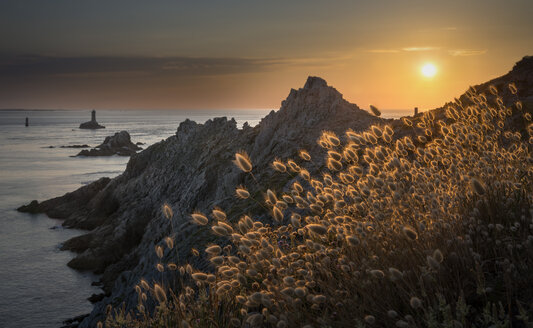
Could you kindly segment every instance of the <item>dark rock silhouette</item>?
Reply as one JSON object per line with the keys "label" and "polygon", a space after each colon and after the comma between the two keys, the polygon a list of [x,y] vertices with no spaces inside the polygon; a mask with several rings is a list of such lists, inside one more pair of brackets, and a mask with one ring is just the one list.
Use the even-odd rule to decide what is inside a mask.
{"label": "dark rock silhouette", "polygon": [[[50,217],[61,219],[67,219],[70,215],[74,213],[73,209],[77,207],[85,207],[88,202],[93,201],[96,196],[103,190],[112,179],[105,177],[93,182],[65,195],[48,200],[40,203],[36,200],[31,201],[30,204],[19,207],[17,210],[21,212],[33,213],[45,213]],[[86,226],[85,230],[97,222],[102,222],[98,218],[102,214],[95,213],[95,222]],[[63,222],[63,226],[70,227]],[[103,199],[101,201],[105,202],[107,200]]]}
{"label": "dark rock silhouette", "polygon": [[73,145],[64,145],[56,147],[57,146],[52,146],[42,147],[45,148],[75,148],[73,149],[82,148],[89,148],[91,147],[87,144],[75,144]]}
{"label": "dark rock silhouette", "polygon": [[80,315],[70,319],[63,321],[63,326],[60,327],[62,328],[74,328],[78,327],[79,323],[89,315],[87,314],[83,314],[85,315]]}
{"label": "dark rock silhouette", "polygon": [[76,155],[79,156],[110,156],[114,155],[125,156],[130,156],[136,153],[137,151],[142,149],[142,148],[131,142],[130,134],[126,131],[120,131],[111,136],[106,137],[103,143],[92,149],[88,150],[85,149]]}
{"label": "dark rock silhouette", "polygon": [[90,148],[90,146],[86,144],[82,144],[80,145],[77,144],[73,145],[64,145],[59,147],[62,148],[76,148],[74,149],[79,148]]}
{"label": "dark rock silhouette", "polygon": [[96,114],[95,110],[92,110],[91,115],[91,121],[85,122],[81,124],[80,124],[79,128],[82,129],[98,129],[105,128],[105,126],[103,126],[97,123],[96,118]]}

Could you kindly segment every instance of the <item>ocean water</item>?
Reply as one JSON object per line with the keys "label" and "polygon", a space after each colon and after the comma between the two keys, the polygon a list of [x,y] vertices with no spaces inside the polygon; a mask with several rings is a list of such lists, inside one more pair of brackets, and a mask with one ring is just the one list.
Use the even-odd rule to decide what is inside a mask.
{"label": "ocean water", "polygon": [[[239,111],[203,111],[193,112],[171,111],[97,111],[97,120],[107,128],[93,131],[78,129],[79,123],[90,120],[90,111],[20,111],[0,110],[0,327],[8,328],[33,327],[60,327],[63,320],[90,312],[93,307],[86,298],[101,291],[90,284],[99,278],[89,273],[81,273],[67,267],[67,263],[75,254],[58,250],[62,242],[83,232],[60,228],[61,221],[49,219],[46,215],[33,215],[16,212],[16,208],[34,199],[42,201],[63,194],[104,176],[113,177],[119,175],[125,168],[128,158],[119,156],[82,158],[69,156],[76,155],[81,149],[58,148],[65,145],[86,144],[94,147],[102,142],[105,137],[121,130],[128,130],[134,142],[143,142],[142,148],[175,134],[179,122],[187,118],[203,123],[210,118],[220,116],[235,117],[241,127],[246,120],[251,126],[256,124],[269,110]],[[24,127],[25,117],[29,118],[30,127]]]}
{"label": "ocean water", "polygon": [[[79,235],[82,231],[61,228],[61,222],[49,218],[45,215],[33,215],[16,212],[16,208],[35,199],[41,201],[64,194],[103,176],[115,177],[124,171],[128,157],[74,157],[81,149],[59,148],[66,145],[87,144],[93,147],[101,143],[105,137],[121,130],[128,130],[134,142],[142,142],[144,148],[174,134],[180,122],[188,118],[201,123],[211,118],[220,116],[235,117],[239,127],[246,121],[254,127],[270,110],[167,111],[155,110],[97,110],[97,121],[107,129],[93,130],[78,130],[79,123],[90,120],[90,110],[0,110],[0,327],[8,328],[31,327],[60,327],[63,320],[90,312],[93,306],[86,299],[94,293],[101,293],[100,289],[91,286],[91,282],[99,279],[89,272],[81,273],[67,267],[67,262],[74,257],[74,253],[59,251],[61,243],[70,238]],[[383,111],[383,117],[396,118],[410,113],[403,111]],[[29,118],[29,127],[24,126],[25,117]]]}

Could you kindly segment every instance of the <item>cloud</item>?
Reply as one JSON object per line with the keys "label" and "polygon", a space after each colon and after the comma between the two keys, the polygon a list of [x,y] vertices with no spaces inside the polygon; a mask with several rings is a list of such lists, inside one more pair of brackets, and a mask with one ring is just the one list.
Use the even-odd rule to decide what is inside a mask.
{"label": "cloud", "polygon": [[473,56],[482,55],[486,53],[487,52],[486,48],[485,50],[481,50],[461,49],[456,49],[454,50],[450,50],[448,51],[450,55],[455,56]]}
{"label": "cloud", "polygon": [[445,27],[441,28],[441,30],[450,31],[456,31],[457,29],[457,27],[449,26],[451,27]]}
{"label": "cloud", "polygon": [[441,49],[438,47],[406,47],[402,48],[402,50],[408,52],[416,52],[431,51]]}
{"label": "cloud", "polygon": [[279,58],[203,57],[109,57],[104,56],[96,57],[60,57],[33,55],[0,55],[0,79],[19,78],[84,78],[88,79],[99,78],[130,78],[158,76],[156,77],[169,76],[186,78],[193,77],[233,75],[265,71],[290,66],[322,67],[331,65],[340,58],[334,57],[284,58]]}
{"label": "cloud", "polygon": [[[379,54],[380,53],[384,54],[388,53],[391,54],[403,52],[422,52],[442,50],[440,47],[426,46],[417,46],[415,47],[404,47],[400,49],[372,49],[366,50],[366,52]],[[483,55],[488,51],[485,49],[481,50],[469,49],[451,49],[447,50],[450,55],[455,56],[472,56]]]}
{"label": "cloud", "polygon": [[374,53],[397,53],[401,51],[397,49],[369,49],[371,50],[367,50],[367,52]]}
{"label": "cloud", "polygon": [[181,74],[185,76],[196,75],[220,75],[249,72],[263,69],[276,64],[276,61],[267,61],[260,59],[234,58],[201,58],[179,57],[62,57],[40,56],[0,56],[0,75],[5,77],[30,76],[38,77],[48,76],[71,77],[127,77],[131,75],[140,76],[175,74]]}
{"label": "cloud", "polygon": [[428,46],[424,47],[406,47],[395,49],[394,48],[390,49],[382,48],[384,49],[371,49],[365,51],[369,53],[384,54],[393,54],[403,52],[415,52],[432,51],[441,49],[438,47],[431,47]]}

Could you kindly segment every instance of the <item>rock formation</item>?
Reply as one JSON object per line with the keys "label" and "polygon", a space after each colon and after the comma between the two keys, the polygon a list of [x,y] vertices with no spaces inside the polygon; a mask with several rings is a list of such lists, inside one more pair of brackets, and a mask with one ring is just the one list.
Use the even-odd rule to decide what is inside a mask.
{"label": "rock formation", "polygon": [[[324,155],[315,142],[323,130],[333,131],[341,137],[346,129],[363,130],[372,124],[388,122],[396,126],[397,121],[381,119],[373,116],[344,100],[341,94],[320,78],[310,77],[302,89],[292,90],[278,112],[271,111],[256,127],[238,130],[234,119],[218,118],[200,124],[187,120],[180,124],[176,135],[149,147],[145,150],[132,156],[124,173],[113,179],[103,178],[76,191],[41,203],[35,201],[19,210],[31,212],[43,212],[52,217],[64,219],[64,226],[91,230],[87,234],[70,239],[62,247],[79,253],[68,265],[79,270],[92,270],[103,274],[102,282],[106,297],[95,305],[93,312],[81,323],[80,327],[94,327],[97,320],[101,320],[107,304],[120,305],[123,301],[127,309],[134,309],[138,301],[133,287],[142,277],[149,281],[160,280],[162,275],[154,269],[159,260],[154,251],[154,246],[162,243],[165,236],[172,236],[176,242],[173,251],[166,250],[161,262],[188,263],[199,269],[207,268],[205,258],[191,256],[191,247],[197,248],[202,255],[205,243],[215,239],[209,228],[195,225],[190,222],[190,215],[195,209],[208,214],[215,205],[227,211],[229,220],[237,220],[245,212],[264,222],[270,222],[269,216],[251,200],[238,200],[233,196],[236,185],[244,184],[255,198],[261,199],[266,186],[281,191],[286,190],[292,179],[269,168],[270,163],[276,158],[296,158],[299,149],[303,148],[309,151],[314,160],[306,168],[313,173],[319,172],[323,166]],[[492,83],[516,82],[526,110],[532,111],[531,105],[526,104],[533,94],[533,59],[525,58],[512,72]],[[254,164],[253,172],[261,187],[250,176],[239,171],[233,164],[234,153],[240,150],[247,150]],[[172,220],[165,218],[160,209],[163,203],[169,204],[175,213]],[[525,71],[516,73],[517,67]],[[437,110],[439,116],[442,110]]]}
{"label": "rock formation", "polygon": [[[316,141],[322,130],[332,130],[340,135],[347,129],[361,130],[383,120],[373,116],[344,100],[341,94],[320,78],[310,77],[302,90],[292,90],[279,111],[270,113],[255,128],[237,129],[235,119],[217,118],[200,125],[188,119],[181,123],[175,136],[155,144],[132,156],[124,173],[113,179],[101,179],[72,193],[40,203],[34,202],[20,211],[45,212],[51,217],[65,219],[64,226],[92,230],[87,234],[71,239],[63,244],[63,248],[77,252],[77,256],[68,265],[79,270],[92,270],[103,274],[104,290],[108,296],[96,304],[93,313],[82,323],[82,327],[93,326],[96,319],[101,318],[106,303],[123,299],[129,308],[134,307],[136,300],[132,287],[142,276],[148,279],[155,278],[157,258],[153,254],[154,243],[158,243],[172,232],[173,225],[180,262],[189,261],[198,267],[206,266],[202,258],[189,258],[191,246],[201,249],[205,242],[215,237],[207,229],[190,224],[190,213],[196,209],[208,212],[215,204],[229,210],[236,205],[243,212],[259,213],[254,202],[236,201],[233,195],[237,184],[246,184],[252,193],[260,193],[261,188],[236,168],[232,162],[235,152],[244,149],[249,153],[255,165],[258,179],[265,182],[269,181],[281,188],[289,181],[268,167],[275,157],[295,157],[302,147],[316,155],[320,153]],[[175,215],[172,223],[161,215],[161,206],[165,202],[170,204],[174,210]],[[315,159],[318,166],[323,161],[321,155]],[[240,215],[233,208],[235,219]]]}
{"label": "rock formation", "polygon": [[114,155],[125,156],[130,156],[136,153],[137,151],[142,149],[142,148],[131,142],[131,137],[127,131],[120,131],[111,136],[106,137],[103,143],[90,150],[85,149],[76,155],[79,156],[110,156]]}
{"label": "rock formation", "polygon": [[79,128],[82,129],[98,129],[105,128],[105,126],[103,126],[97,123],[96,118],[96,114],[95,110],[92,110],[91,115],[91,120],[87,122],[80,124]]}

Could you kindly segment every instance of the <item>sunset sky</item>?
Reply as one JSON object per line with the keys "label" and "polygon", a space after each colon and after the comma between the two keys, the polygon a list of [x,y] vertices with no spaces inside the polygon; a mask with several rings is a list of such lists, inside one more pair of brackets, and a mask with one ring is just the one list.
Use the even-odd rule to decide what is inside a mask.
{"label": "sunset sky", "polygon": [[[291,89],[302,87],[308,75],[320,76],[342,93],[346,99],[366,109],[370,103],[384,109],[434,108],[462,93],[472,84],[480,83],[508,72],[516,61],[527,55],[533,55],[533,0],[478,0],[416,1],[406,0],[340,1],[308,0],[297,1],[215,0],[182,1],[178,0],[139,1],[135,0],[78,1],[66,0],[1,0],[0,5],[0,108],[117,109],[225,109],[278,108]],[[438,72],[432,77],[425,77],[420,71],[426,63],[433,63]]]}

